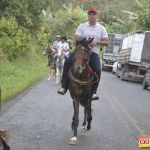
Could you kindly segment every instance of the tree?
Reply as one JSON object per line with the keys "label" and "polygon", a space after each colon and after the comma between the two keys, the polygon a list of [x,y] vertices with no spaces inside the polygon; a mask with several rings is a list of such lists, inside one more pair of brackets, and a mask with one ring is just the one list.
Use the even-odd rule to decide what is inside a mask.
{"label": "tree", "polygon": [[49,0],[17,0],[5,1],[3,0],[2,5],[2,11],[1,16],[11,16],[15,17],[19,25],[23,26],[27,28],[31,31],[33,31],[37,29],[40,23],[40,14],[41,14],[43,9],[46,9],[49,3]]}

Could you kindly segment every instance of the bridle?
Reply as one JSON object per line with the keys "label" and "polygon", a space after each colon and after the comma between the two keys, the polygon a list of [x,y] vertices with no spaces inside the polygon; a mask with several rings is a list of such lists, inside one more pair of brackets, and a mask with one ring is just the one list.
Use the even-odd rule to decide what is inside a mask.
{"label": "bridle", "polygon": [[[73,73],[71,69],[70,69],[69,73],[70,79],[74,81],[74,82],[79,84],[80,85],[91,85],[97,82],[99,79],[97,75],[98,74],[93,73],[89,65],[89,61],[91,52],[91,47],[89,47],[89,44],[94,40],[91,38],[87,40],[86,39],[82,39],[82,41],[78,41],[76,46],[75,53],[75,54],[73,66],[74,68],[76,64],[80,66],[77,67],[82,67],[83,70],[83,66],[86,67],[86,68],[91,75],[91,77],[90,78],[86,80],[82,80],[76,77]],[[94,81],[92,80],[96,77],[97,80]]]}

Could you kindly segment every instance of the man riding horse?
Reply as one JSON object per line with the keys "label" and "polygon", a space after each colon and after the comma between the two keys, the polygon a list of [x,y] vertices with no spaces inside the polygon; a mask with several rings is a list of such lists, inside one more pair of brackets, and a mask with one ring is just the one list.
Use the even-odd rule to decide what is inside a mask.
{"label": "man riding horse", "polygon": [[[94,100],[98,100],[99,98],[97,94],[96,94],[100,79],[101,73],[101,67],[100,63],[99,54],[100,46],[107,46],[108,44],[108,34],[104,26],[100,25],[97,21],[98,15],[97,9],[95,8],[91,8],[89,9],[88,10],[88,22],[80,24],[77,29],[75,34],[75,38],[76,42],[81,40],[84,38],[88,39],[89,38],[94,38],[92,42],[90,43],[91,49],[91,53],[90,57],[89,64],[92,69],[92,71],[96,73],[98,77],[98,80],[96,79],[94,79],[98,81],[92,85],[92,99]],[[67,92],[68,86],[68,74],[72,61],[74,54],[74,52],[70,54],[70,55],[66,60],[64,66],[62,78],[62,82],[61,80],[62,85],[60,89],[59,88],[58,93],[63,95]]]}
{"label": "man riding horse", "polygon": [[59,84],[61,80],[62,76],[63,68],[65,59],[68,57],[69,53],[69,46],[67,42],[67,37],[63,36],[59,39],[61,40],[58,44],[57,53],[56,68],[56,83]]}
{"label": "man riding horse", "polygon": [[55,50],[55,54],[53,56],[52,62],[54,69],[55,67],[56,63],[55,65],[57,58],[57,54],[59,43],[61,42],[60,39],[61,36],[59,35],[57,35],[55,41],[54,41],[52,46]]}
{"label": "man riding horse", "polygon": [[60,35],[58,35],[57,34],[56,39],[53,43],[52,47],[56,50],[58,49],[58,44],[60,41]]}
{"label": "man riding horse", "polygon": [[67,42],[67,37],[66,36],[62,36],[60,39],[62,40],[60,41],[62,42],[58,43],[58,49],[62,49],[63,51],[63,55],[64,53],[65,58],[68,57],[69,53],[69,44]]}

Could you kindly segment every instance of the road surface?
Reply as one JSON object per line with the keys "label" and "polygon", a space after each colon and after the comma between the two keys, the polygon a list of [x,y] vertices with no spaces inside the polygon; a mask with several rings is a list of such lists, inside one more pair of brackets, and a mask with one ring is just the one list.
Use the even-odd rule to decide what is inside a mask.
{"label": "road surface", "polygon": [[[102,72],[102,76],[100,85],[98,92],[100,99],[99,101],[94,101],[92,105],[93,112],[92,129],[84,135],[79,132],[78,142],[77,145],[73,146],[68,145],[69,138],[72,138],[71,124],[73,111],[72,102],[69,92],[63,96],[57,94],[57,90],[59,86],[55,84],[54,78],[48,81],[47,78],[40,81],[22,94],[13,99],[4,106],[0,116],[0,129],[11,129],[11,137],[9,144],[12,150],[139,150],[138,145],[137,136],[142,135],[150,135],[150,90],[143,90],[141,84],[134,83],[130,82],[122,81],[110,73],[106,72]],[[83,117],[83,108],[80,106],[80,121],[79,130],[80,130]]]}

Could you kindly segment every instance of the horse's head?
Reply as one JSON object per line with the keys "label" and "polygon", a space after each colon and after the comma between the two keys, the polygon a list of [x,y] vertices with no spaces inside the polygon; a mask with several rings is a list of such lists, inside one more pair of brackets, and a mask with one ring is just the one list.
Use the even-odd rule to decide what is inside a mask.
{"label": "horse's head", "polygon": [[55,52],[54,51],[48,44],[48,47],[45,48],[43,54],[51,55]]}
{"label": "horse's head", "polygon": [[87,70],[88,61],[89,63],[90,51],[91,49],[90,44],[93,40],[93,38],[85,39],[85,38],[81,40],[76,42],[75,54],[73,62],[74,68],[74,72],[75,74],[79,74],[83,73],[86,68]]}

